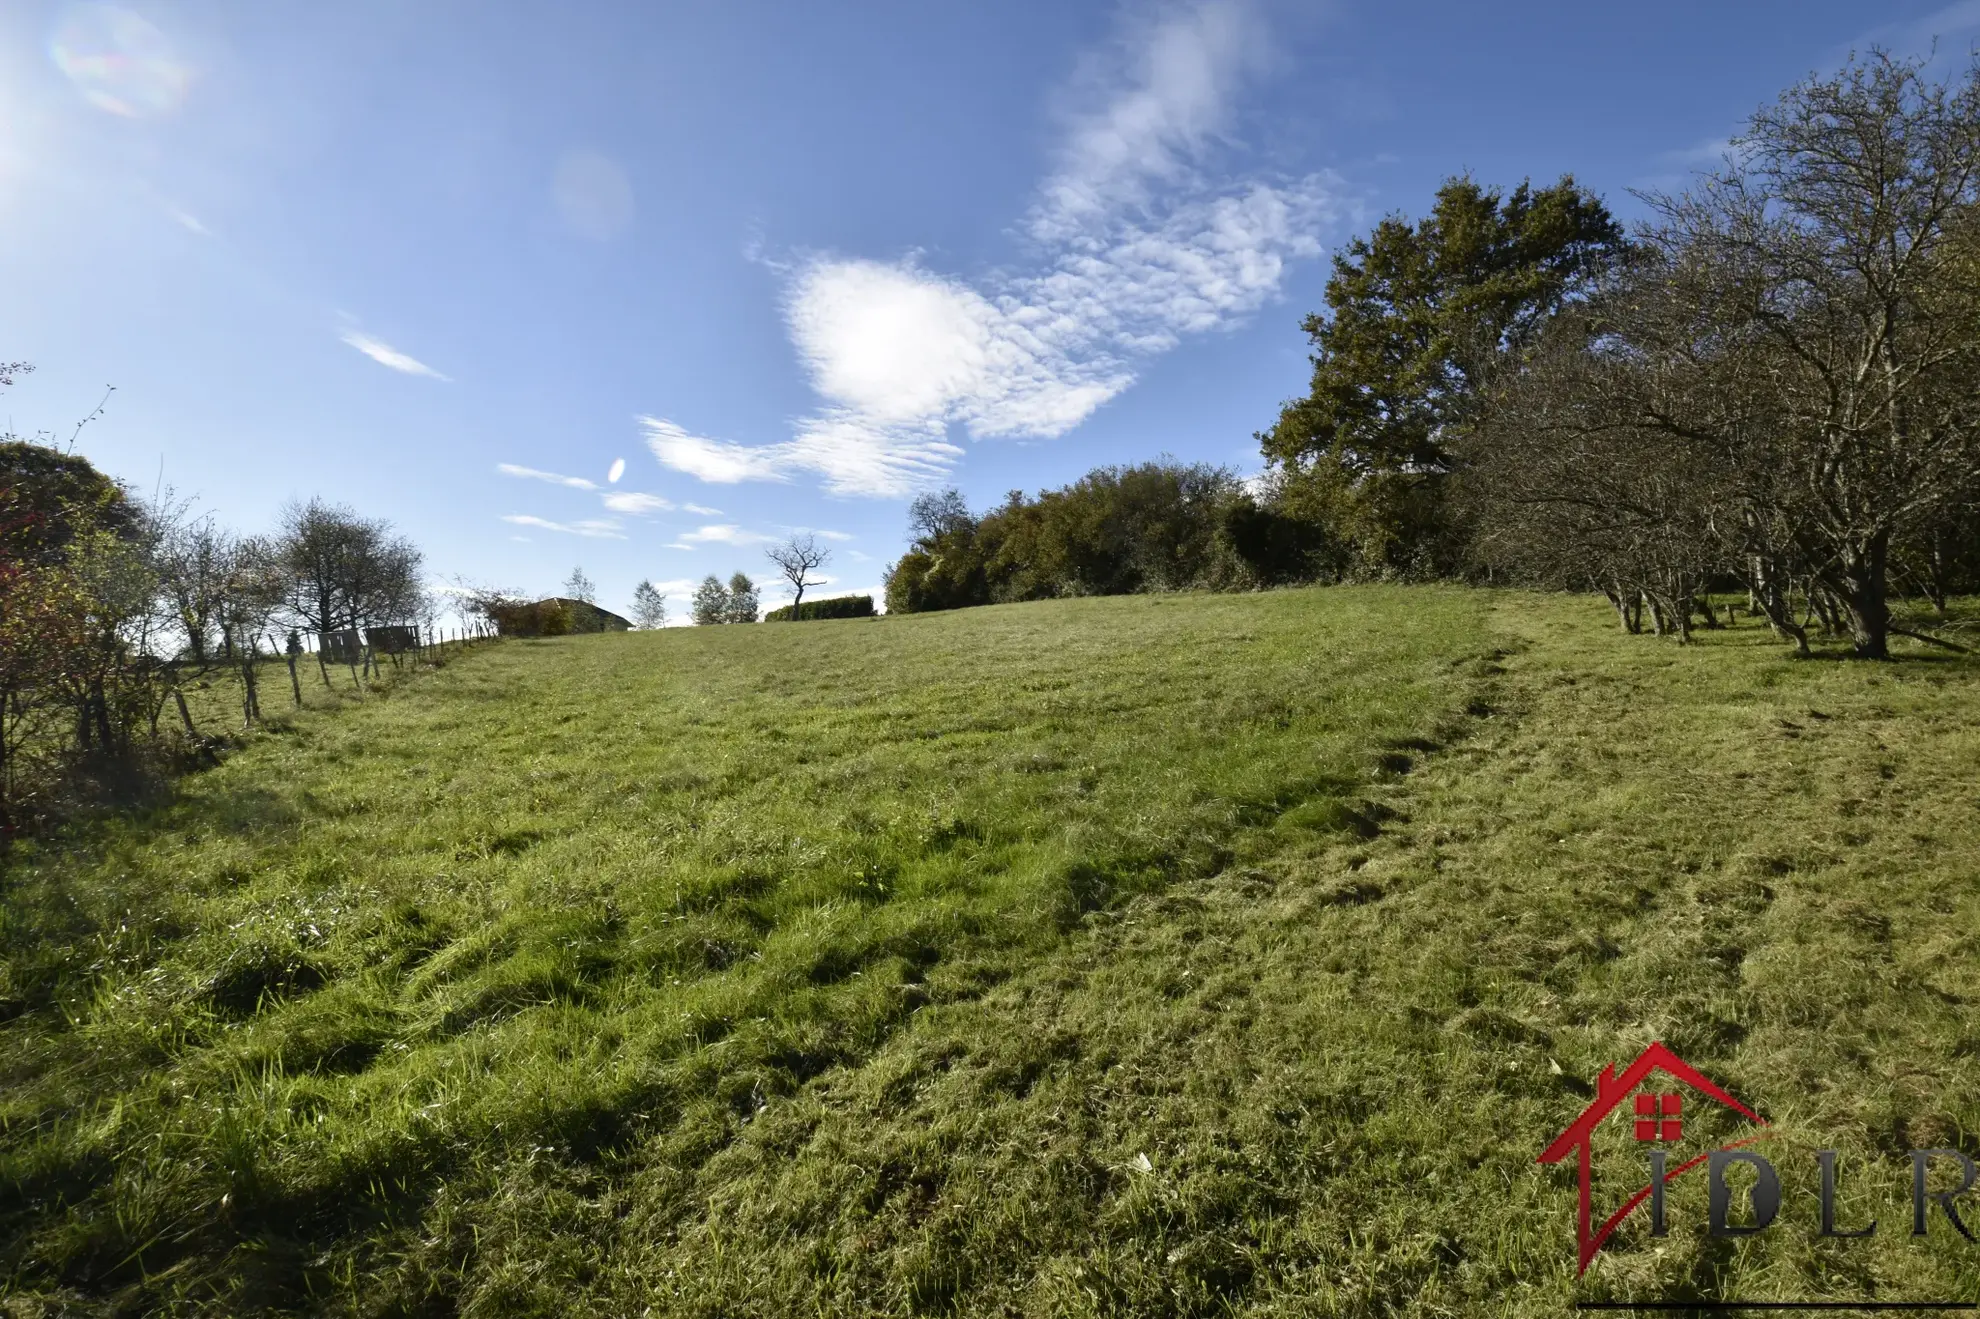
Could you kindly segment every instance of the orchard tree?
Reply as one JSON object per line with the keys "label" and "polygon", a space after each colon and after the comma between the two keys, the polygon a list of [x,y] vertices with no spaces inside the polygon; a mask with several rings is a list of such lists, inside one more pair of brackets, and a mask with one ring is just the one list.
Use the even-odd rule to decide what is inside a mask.
{"label": "orchard tree", "polygon": [[314,499],[306,503],[291,503],[282,510],[273,549],[285,582],[285,608],[294,622],[320,635],[341,629],[417,616],[422,595],[419,577],[423,556],[410,540],[395,533],[388,521],[362,518],[349,508]]}

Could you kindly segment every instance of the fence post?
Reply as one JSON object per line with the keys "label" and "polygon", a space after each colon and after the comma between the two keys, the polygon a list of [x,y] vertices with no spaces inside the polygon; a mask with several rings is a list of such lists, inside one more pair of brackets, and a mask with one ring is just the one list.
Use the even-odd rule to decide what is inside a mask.
{"label": "fence post", "polygon": [[324,654],[324,634],[317,632],[318,643],[315,653],[319,663],[319,668],[322,680],[326,688],[330,688],[332,684],[327,674],[327,665]]}

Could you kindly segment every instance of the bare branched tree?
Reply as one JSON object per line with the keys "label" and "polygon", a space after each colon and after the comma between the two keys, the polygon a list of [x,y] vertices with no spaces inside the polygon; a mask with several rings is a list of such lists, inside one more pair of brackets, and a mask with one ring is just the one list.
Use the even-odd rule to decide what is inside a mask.
{"label": "bare branched tree", "polygon": [[321,634],[346,628],[415,618],[420,608],[422,555],[409,539],[396,534],[386,520],[362,518],[348,508],[313,499],[306,504],[291,504],[282,511],[275,548],[286,582],[285,611],[297,625]]}
{"label": "bare branched tree", "polygon": [[1754,608],[1805,651],[1810,621],[1849,634],[1858,656],[1887,655],[1894,553],[1943,576],[1948,558],[1929,551],[1980,499],[1980,137],[1980,64],[1950,85],[1927,82],[1921,65],[1876,52],[1831,78],[1806,81],[1754,116],[1721,169],[1684,194],[1648,196],[1660,219],[1638,234],[1633,253],[1583,305],[1560,317],[1474,434],[1477,483],[1492,506],[1484,541],[1550,559],[1619,598],[1649,598],[1657,615],[1673,611],[1680,636],[1708,572],[1744,579]]}
{"label": "bare branched tree", "polygon": [[[801,621],[802,597],[807,586],[818,584],[811,574],[829,562],[829,550],[819,545],[814,535],[807,532],[794,534],[766,551],[768,557],[795,592],[791,615],[792,621]],[[931,509],[930,517],[941,517],[941,509]]]}

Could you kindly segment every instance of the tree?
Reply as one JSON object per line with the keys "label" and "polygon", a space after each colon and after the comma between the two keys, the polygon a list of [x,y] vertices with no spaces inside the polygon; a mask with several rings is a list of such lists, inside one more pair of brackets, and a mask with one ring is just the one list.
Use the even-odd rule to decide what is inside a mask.
{"label": "tree", "polygon": [[650,580],[643,580],[636,586],[633,596],[633,620],[637,628],[648,630],[663,628],[666,623],[666,609],[664,596]]}
{"label": "tree", "polygon": [[691,613],[693,623],[698,626],[723,624],[730,621],[730,593],[717,576],[710,574],[703,579],[692,598]]}
{"label": "tree", "polygon": [[969,525],[973,521],[961,492],[952,487],[937,492],[926,492],[916,497],[909,505],[909,534],[912,541],[933,542]]}
{"label": "tree", "polygon": [[1352,534],[1365,569],[1407,569],[1425,557],[1447,564],[1450,556],[1440,490],[1452,466],[1451,439],[1472,416],[1493,373],[1518,356],[1555,312],[1580,295],[1627,244],[1601,201],[1567,177],[1539,191],[1524,182],[1506,196],[1466,176],[1446,181],[1428,218],[1415,225],[1393,215],[1337,256],[1325,292],[1327,313],[1308,315],[1302,326],[1315,347],[1310,393],[1285,406],[1273,427],[1259,436],[1266,460],[1316,487],[1307,497]]}
{"label": "tree", "polygon": [[754,623],[758,621],[759,609],[758,589],[748,576],[739,571],[732,575],[728,584],[726,621],[732,623]]}
{"label": "tree", "polygon": [[222,610],[229,569],[237,547],[236,539],[211,516],[192,517],[183,503],[169,499],[153,512],[159,523],[157,566],[172,621],[183,635],[187,655],[202,668],[207,664]]}
{"label": "tree", "polygon": [[766,551],[767,556],[794,589],[792,621],[802,619],[801,606],[806,586],[820,584],[811,574],[829,561],[830,551],[819,545],[814,535],[807,532],[792,535]]}
{"label": "tree", "polygon": [[[1926,81],[1922,64],[1876,52],[1831,78],[1805,81],[1756,114],[1733,144],[1733,162],[1686,195],[1652,198],[1663,218],[1652,238],[1673,268],[1706,273],[1701,290],[1715,332],[1714,365],[1739,366],[1765,395],[1778,427],[1765,450],[1765,471],[1744,465],[1772,494],[1791,493],[1810,573],[1846,616],[1856,655],[1880,659],[1888,653],[1890,560],[1893,544],[1957,515],[1980,485],[1980,409],[1974,400],[1980,352],[1980,63],[1955,84]],[[1698,429],[1699,416],[1675,413],[1653,420],[1660,427]]]}
{"label": "tree", "polygon": [[[1683,194],[1648,197],[1659,215],[1579,326],[1535,358],[1509,393],[1496,489],[1526,489],[1583,524],[1559,549],[1632,525],[1633,562],[1661,561],[1671,607],[1683,608],[1681,584],[1707,567],[1696,561],[1679,573],[1680,539],[1714,551],[1712,568],[1745,579],[1755,607],[1805,651],[1807,617],[1849,632],[1857,656],[1887,655],[1893,556],[1937,543],[1939,563],[1954,563],[1980,480],[1980,100],[1980,63],[1954,85],[1926,82],[1920,65],[1876,52],[1830,78],[1805,81],[1756,114],[1735,141],[1726,166]],[[1521,430],[1561,451],[1518,456]],[[1796,623],[1792,597],[1798,589],[1809,611]]]}
{"label": "tree", "polygon": [[305,504],[292,503],[283,509],[274,549],[287,585],[285,607],[295,622],[317,634],[415,616],[420,608],[422,553],[407,539],[394,533],[388,521],[360,518],[353,510],[314,499]]}
{"label": "tree", "polygon": [[594,584],[585,574],[581,567],[575,567],[563,586],[562,593],[564,598],[592,604],[596,604],[596,589]]}

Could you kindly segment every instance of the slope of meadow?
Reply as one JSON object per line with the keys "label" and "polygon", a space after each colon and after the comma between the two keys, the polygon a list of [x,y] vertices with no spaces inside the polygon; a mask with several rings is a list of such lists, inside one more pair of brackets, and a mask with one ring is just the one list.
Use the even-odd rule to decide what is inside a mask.
{"label": "slope of meadow", "polygon": [[[1909,1238],[1907,1148],[1980,1148],[1973,1087],[1980,665],[1962,657],[1798,664],[1749,626],[1687,648],[1617,636],[1590,602],[1421,587],[1056,602],[899,619],[504,643],[342,711],[307,711],[186,784],[177,803],[16,855],[0,903],[0,1277],[17,1313],[294,1310],[365,1314],[1216,1313],[1553,1313],[1583,1296],[1972,1297],[1980,1253],[1947,1230]],[[1843,1150],[1842,1224],[1884,1220],[1871,1240],[1815,1239],[1812,1158],[1783,1152],[1784,1226],[1740,1244],[1703,1238],[1695,1185],[1673,1189],[1673,1236],[1650,1243],[1635,1224],[1577,1285],[1571,1174],[1533,1157],[1580,1110],[1595,1072],[1659,1037],[1771,1119],[1778,1147]],[[1637,1156],[1605,1149],[1606,1195]]]}

